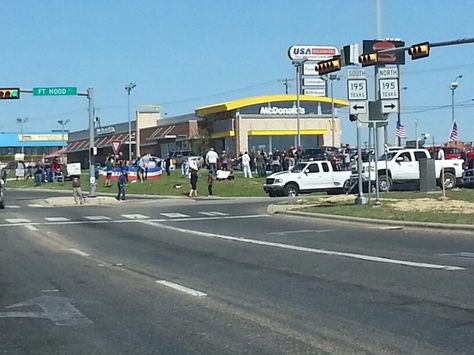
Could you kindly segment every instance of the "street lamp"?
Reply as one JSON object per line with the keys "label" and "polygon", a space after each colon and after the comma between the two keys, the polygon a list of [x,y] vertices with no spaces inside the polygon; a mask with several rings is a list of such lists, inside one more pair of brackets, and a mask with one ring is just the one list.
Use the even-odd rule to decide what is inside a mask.
{"label": "street lamp", "polygon": [[332,147],[335,147],[335,117],[334,113],[335,109],[334,101],[333,86],[333,81],[336,80],[340,80],[339,76],[335,74],[330,74],[329,77],[330,82],[331,86],[330,88],[331,94],[331,119],[332,143]]}
{"label": "street lamp", "polygon": [[452,100],[452,121],[454,124],[455,118],[455,91],[458,86],[458,84],[457,80],[463,77],[461,76],[463,75],[458,75],[451,84],[450,88],[452,92],[452,96],[451,94]]}
{"label": "street lamp", "polygon": [[307,61],[307,59],[304,59],[300,60],[295,60],[291,63],[295,66],[296,70],[296,90],[297,108],[296,112],[297,120],[297,147],[301,146],[300,120],[300,100],[301,72],[301,68],[303,64]]}
{"label": "street lamp", "polygon": [[20,127],[20,132],[22,144],[21,147],[21,153],[24,154],[24,142],[23,133],[24,133],[23,129],[24,123],[25,123],[30,119],[27,117],[23,118],[17,118],[17,123],[19,123]]}
{"label": "street lamp", "polygon": [[65,128],[64,128],[66,124],[67,124],[71,121],[68,119],[66,120],[58,120],[57,122],[61,125],[62,129],[62,150],[64,150],[65,146],[65,137],[64,139]]}
{"label": "street lamp", "polygon": [[129,152],[128,156],[130,161],[132,160],[132,155],[131,138],[131,125],[130,106],[130,91],[136,87],[136,84],[132,82],[129,82],[131,83],[126,86],[125,85],[125,89],[128,93],[128,130],[129,148]]}

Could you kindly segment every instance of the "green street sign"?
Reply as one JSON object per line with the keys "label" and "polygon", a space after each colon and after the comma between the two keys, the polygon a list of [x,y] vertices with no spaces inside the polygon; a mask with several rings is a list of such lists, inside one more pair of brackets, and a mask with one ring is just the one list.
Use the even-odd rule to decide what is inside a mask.
{"label": "green street sign", "polygon": [[77,88],[75,87],[45,87],[41,88],[33,88],[33,95],[36,96],[62,96],[77,95]]}

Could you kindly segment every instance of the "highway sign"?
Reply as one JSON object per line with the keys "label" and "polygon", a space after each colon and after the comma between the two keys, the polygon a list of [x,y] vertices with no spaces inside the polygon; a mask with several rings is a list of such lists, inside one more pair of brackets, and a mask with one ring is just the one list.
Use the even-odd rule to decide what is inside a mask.
{"label": "highway sign", "polygon": [[326,90],[323,86],[323,88],[313,87],[315,88],[310,88],[306,89],[306,87],[303,92],[305,94],[303,95],[316,96],[322,96],[320,97],[326,96]]}
{"label": "highway sign", "polygon": [[305,77],[307,78],[303,78],[303,85],[306,86],[318,86],[325,87],[326,85],[326,81],[318,77],[319,78],[311,77]]}
{"label": "highway sign", "polygon": [[381,100],[381,112],[382,114],[397,113],[399,112],[399,109],[398,100]]}
{"label": "highway sign", "polygon": [[77,95],[77,88],[75,87],[42,87],[38,88],[33,88],[33,95],[36,96],[62,96]]}
{"label": "highway sign", "polygon": [[367,100],[367,80],[365,79],[348,79],[347,81],[348,99],[350,101],[363,100]]}
{"label": "highway sign", "polygon": [[379,79],[379,87],[380,99],[384,100],[389,99],[398,99],[399,95],[399,89],[398,80],[397,78],[393,78],[391,79]]}
{"label": "highway sign", "polygon": [[378,75],[379,79],[392,78],[398,78],[399,76],[398,70],[395,66],[394,68],[379,68],[378,71]]}
{"label": "highway sign", "polygon": [[348,79],[362,79],[366,78],[366,73],[365,69],[348,69],[347,71],[347,75]]}
{"label": "highway sign", "polygon": [[351,102],[350,105],[350,114],[352,115],[367,114],[367,101],[358,101],[356,102]]}

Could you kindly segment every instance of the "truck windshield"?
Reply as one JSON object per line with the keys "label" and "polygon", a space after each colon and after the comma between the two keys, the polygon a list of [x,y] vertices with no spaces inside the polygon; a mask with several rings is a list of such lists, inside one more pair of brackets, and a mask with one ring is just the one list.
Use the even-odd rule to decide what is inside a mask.
{"label": "truck windshield", "polygon": [[299,163],[295,165],[291,170],[292,173],[299,173],[303,171],[307,164],[305,163]]}

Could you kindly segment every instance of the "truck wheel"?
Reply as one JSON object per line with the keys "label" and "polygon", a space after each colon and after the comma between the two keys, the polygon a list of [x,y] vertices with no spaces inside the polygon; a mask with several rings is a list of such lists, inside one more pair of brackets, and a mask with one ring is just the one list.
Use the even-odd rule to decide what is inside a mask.
{"label": "truck wheel", "polygon": [[269,192],[269,197],[277,197],[277,194],[273,192]]}
{"label": "truck wheel", "polygon": [[298,195],[299,191],[299,190],[298,186],[294,183],[288,183],[284,188],[284,195],[291,197],[294,197]]}
{"label": "truck wheel", "polygon": [[342,188],[342,193],[348,194],[351,193],[352,189],[353,185],[352,187],[351,180],[349,179],[345,181]]}
{"label": "truck wheel", "polygon": [[444,181],[443,181],[445,189],[449,190],[454,188],[456,185],[456,180],[455,176],[451,173],[445,173],[444,176]]}
{"label": "truck wheel", "polygon": [[390,191],[390,190],[392,186],[392,181],[390,177],[385,175],[380,175],[378,178],[379,187],[379,191],[384,192]]}

